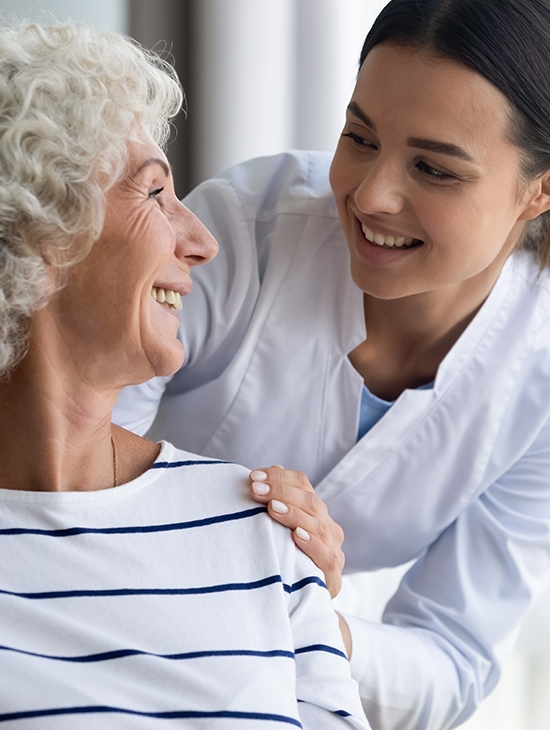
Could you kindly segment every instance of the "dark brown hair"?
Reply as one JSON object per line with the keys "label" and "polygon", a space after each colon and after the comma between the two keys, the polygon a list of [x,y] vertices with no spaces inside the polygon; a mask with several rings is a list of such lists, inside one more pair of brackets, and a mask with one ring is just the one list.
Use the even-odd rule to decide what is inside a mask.
{"label": "dark brown hair", "polygon": [[[379,15],[365,41],[360,58],[360,66],[372,48],[384,41],[427,50],[437,55],[458,61],[486,78],[506,96],[512,108],[510,139],[522,151],[522,176],[525,181],[530,181],[550,170],[550,0],[391,0]],[[526,247],[536,250],[542,266],[550,266],[550,213],[545,213],[532,223],[524,243]]]}

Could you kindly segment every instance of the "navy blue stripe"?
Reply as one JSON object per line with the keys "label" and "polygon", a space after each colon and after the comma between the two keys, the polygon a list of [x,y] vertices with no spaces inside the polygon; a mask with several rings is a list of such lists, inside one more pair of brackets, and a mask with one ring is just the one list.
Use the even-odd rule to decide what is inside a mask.
{"label": "navy blue stripe", "polygon": [[267,507],[261,506],[242,511],[190,521],[157,525],[145,525],[104,528],[88,528],[80,527],[52,530],[25,528],[9,528],[0,530],[0,535],[11,535],[32,534],[53,537],[65,537],[83,534],[119,534],[152,533],[182,530],[249,518],[263,512],[267,511]]}
{"label": "navy blue stripe", "polygon": [[316,584],[326,589],[327,587],[323,580],[315,576],[311,576],[304,578],[290,586],[284,583],[284,590],[288,593],[292,593],[297,591],[310,584]]}
{"label": "navy blue stripe", "polygon": [[[344,710],[336,710],[331,712],[334,714],[344,717],[352,717],[351,713],[348,712]],[[299,703],[305,703],[307,702],[301,699],[297,699],[298,704]]]}
{"label": "navy blue stripe", "polygon": [[150,656],[167,660],[181,660],[211,657],[238,656],[248,656],[265,658],[280,657],[294,659],[294,653],[286,650],[257,651],[251,650],[222,650],[200,651],[170,654],[160,654],[134,649],[123,649],[86,655],[74,656],[66,656],[52,655],[28,651],[8,646],[0,645],[0,651],[7,651],[25,655],[58,661],[80,663],[93,663],[134,656]]}
{"label": "navy blue stripe", "polygon": [[149,468],[154,469],[162,469],[177,468],[186,466],[205,465],[231,464],[234,462],[230,462],[218,460],[205,461],[201,460],[185,460],[187,461],[167,462],[156,462]]}
{"label": "navy blue stripe", "polygon": [[0,722],[19,720],[31,718],[65,715],[117,713],[161,719],[198,719],[215,718],[272,721],[293,725],[302,729],[301,723],[296,719],[282,715],[269,713],[227,711],[214,711],[210,712],[190,711],[146,712],[111,706],[81,706],[79,707],[55,708],[39,710],[33,710],[1,714]]}
{"label": "navy blue stripe", "polygon": [[35,600],[46,599],[92,597],[112,597],[142,595],[190,595],[253,590],[277,583],[282,583],[281,575],[274,575],[260,580],[244,583],[232,583],[191,588],[150,588],[79,590],[36,592],[16,592],[0,589],[0,594],[8,595]]}
{"label": "navy blue stripe", "polygon": [[328,645],[320,644],[316,644],[296,649],[295,652],[296,655],[310,652],[321,651],[333,654],[341,657],[347,660],[347,656],[341,651],[335,648]]}
{"label": "navy blue stripe", "polygon": [[273,575],[260,580],[249,582],[223,584],[190,588],[130,588],[58,591],[30,592],[19,592],[0,589],[0,595],[7,595],[34,600],[68,598],[93,597],[115,597],[141,595],[191,595],[254,590],[278,583],[282,583],[284,591],[290,594],[297,591],[309,584],[316,584],[326,589],[325,583],[316,576],[307,577],[291,585],[284,584],[280,575]]}

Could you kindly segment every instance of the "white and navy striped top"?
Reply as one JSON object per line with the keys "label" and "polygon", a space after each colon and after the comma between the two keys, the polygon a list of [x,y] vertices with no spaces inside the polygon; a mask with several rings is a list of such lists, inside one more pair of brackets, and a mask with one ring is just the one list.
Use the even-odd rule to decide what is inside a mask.
{"label": "white and navy striped top", "polygon": [[355,682],[351,679],[330,598],[320,574],[311,561],[296,548],[287,529],[272,521],[248,496],[248,472],[242,467],[191,455],[164,443],[154,467],[132,482],[113,489],[67,493],[0,491],[0,730],[66,730],[182,727],[250,730],[283,726],[311,728],[367,728]]}

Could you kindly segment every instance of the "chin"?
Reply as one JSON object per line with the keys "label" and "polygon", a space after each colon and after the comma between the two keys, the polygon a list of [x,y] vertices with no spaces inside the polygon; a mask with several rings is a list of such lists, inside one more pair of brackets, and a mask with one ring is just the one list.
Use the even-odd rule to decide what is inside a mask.
{"label": "chin", "polygon": [[363,267],[357,267],[351,266],[351,277],[355,285],[364,293],[374,298],[382,300],[393,300],[402,298],[422,292],[426,290],[416,278],[411,276],[407,278],[402,275],[400,276],[395,273],[383,272],[366,272]]}
{"label": "chin", "polygon": [[178,353],[174,353],[173,357],[166,357],[166,353],[164,353],[165,356],[159,361],[154,364],[155,376],[170,376],[176,373],[181,367],[184,361],[184,353],[182,347]]}
{"label": "chin", "polygon": [[394,291],[400,287],[393,281],[385,281],[379,276],[367,276],[363,273],[357,273],[352,270],[352,279],[354,283],[363,293],[375,298],[384,300],[396,298]]}
{"label": "chin", "polygon": [[175,336],[172,338],[156,338],[141,350],[140,357],[141,361],[146,367],[147,374],[142,378],[141,382],[143,382],[157,376],[170,376],[177,372],[181,367],[184,361],[185,352],[182,344]]}

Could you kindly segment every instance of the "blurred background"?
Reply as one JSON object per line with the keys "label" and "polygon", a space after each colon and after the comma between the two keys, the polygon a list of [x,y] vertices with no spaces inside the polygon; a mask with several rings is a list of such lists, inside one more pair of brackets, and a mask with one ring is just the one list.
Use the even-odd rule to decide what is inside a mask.
{"label": "blurred background", "polygon": [[[150,48],[167,54],[175,64],[186,91],[188,112],[179,116],[168,153],[174,168],[176,187],[181,197],[200,181],[243,159],[294,148],[334,151],[346,108],[353,88],[361,46],[368,29],[387,0],[92,0],[0,0],[0,12],[3,17],[74,20],[126,33]],[[499,685],[471,720],[462,726],[466,730],[550,730],[550,596],[549,592],[526,619],[516,649]],[[355,611],[372,620],[379,621],[386,601],[396,588],[404,568],[348,577],[337,603],[342,610]]]}
{"label": "blurred background", "polygon": [[172,57],[187,95],[187,114],[176,120],[177,132],[169,150],[178,192],[182,196],[200,181],[242,160],[291,148],[304,148],[332,151],[335,147],[355,78],[359,53],[365,31],[387,0],[92,0],[0,0],[0,12],[5,16],[44,18],[49,13],[61,21],[69,18],[129,34],[145,45]]}

